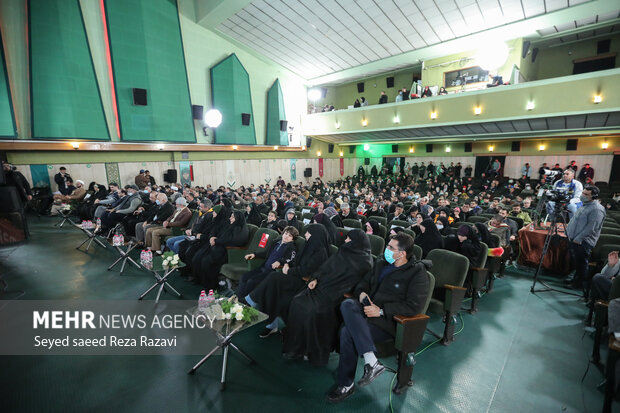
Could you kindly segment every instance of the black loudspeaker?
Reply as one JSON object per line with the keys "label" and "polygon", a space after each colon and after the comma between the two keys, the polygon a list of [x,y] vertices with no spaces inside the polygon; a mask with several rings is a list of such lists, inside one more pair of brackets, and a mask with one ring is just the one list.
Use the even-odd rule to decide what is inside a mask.
{"label": "black loudspeaker", "polygon": [[349,146],[349,154],[354,154],[355,152],[355,146]]}
{"label": "black loudspeaker", "polygon": [[251,125],[250,124],[251,115],[248,113],[242,113],[241,115],[242,121],[242,125],[247,126]]}
{"label": "black loudspeaker", "polygon": [[569,151],[576,151],[577,149],[578,143],[578,139],[568,139],[566,143],[566,150]]}
{"label": "black loudspeaker", "polygon": [[176,183],[177,181],[177,170],[175,169],[168,169],[166,173],[165,172],[163,177],[165,182],[170,183]]}
{"label": "black loudspeaker", "polygon": [[280,131],[285,132],[287,131],[287,127],[288,123],[286,120],[280,120]]}
{"label": "black loudspeaker", "polygon": [[392,145],[392,153],[398,153],[398,145]]}
{"label": "black loudspeaker", "polygon": [[609,53],[610,49],[610,39],[606,39],[597,42],[597,54]]}
{"label": "black loudspeaker", "polygon": [[310,149],[312,144],[312,138],[308,137],[306,139],[306,145],[308,149]]}
{"label": "black loudspeaker", "polygon": [[519,152],[520,151],[520,147],[521,145],[520,141],[512,141],[512,144],[511,151],[515,152]]}
{"label": "black loudspeaker", "polygon": [[368,166],[369,164],[370,166],[370,158],[365,158],[364,161],[364,165]]}
{"label": "black loudspeaker", "polygon": [[304,171],[304,177],[312,177],[312,168],[306,168]]}
{"label": "black loudspeaker", "polygon": [[522,51],[522,58],[524,59],[527,55],[531,42],[529,41],[525,41],[523,42]]}
{"label": "black loudspeaker", "polygon": [[319,89],[321,90],[321,98],[325,98],[327,94],[327,88],[323,88]]}
{"label": "black loudspeaker", "polygon": [[464,145],[464,152],[472,152],[472,146],[473,148],[472,142],[466,142]]}
{"label": "black loudspeaker", "polygon": [[386,80],[387,88],[393,88],[394,86],[394,77],[387,77]]}
{"label": "black loudspeaker", "polygon": [[328,153],[333,153],[334,149],[334,144],[328,144]]}
{"label": "black loudspeaker", "polygon": [[0,204],[0,212],[7,213],[20,211],[22,207],[21,200],[16,188],[12,186],[5,186],[0,188],[0,197],[3,201]]}
{"label": "black loudspeaker", "polygon": [[531,53],[532,63],[534,63],[535,62],[537,55],[539,51],[539,49],[537,47],[532,49],[532,55]]}
{"label": "black loudspeaker", "polygon": [[362,82],[358,83],[357,82],[357,87],[358,93],[363,93],[364,91],[364,83]]}
{"label": "black loudspeaker", "polygon": [[426,144],[426,152],[428,153],[432,153],[433,151],[433,144]]}
{"label": "black loudspeaker", "polygon": [[203,106],[199,105],[192,105],[192,116],[194,120],[202,120],[204,116],[203,111],[204,110]]}
{"label": "black loudspeaker", "polygon": [[134,88],[132,89],[133,97],[133,104],[135,105],[146,106],[147,104],[147,90],[145,89],[138,88]]}

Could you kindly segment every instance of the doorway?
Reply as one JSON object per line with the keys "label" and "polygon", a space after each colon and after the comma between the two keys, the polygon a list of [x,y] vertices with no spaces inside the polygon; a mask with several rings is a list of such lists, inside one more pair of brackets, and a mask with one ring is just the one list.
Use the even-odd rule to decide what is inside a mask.
{"label": "doorway", "polygon": [[499,174],[501,178],[503,176],[504,168],[506,157],[505,155],[501,156],[495,155],[477,155],[476,158],[475,168],[474,175],[476,177],[481,177],[482,173],[486,173],[491,167],[495,159],[499,160],[501,166]]}

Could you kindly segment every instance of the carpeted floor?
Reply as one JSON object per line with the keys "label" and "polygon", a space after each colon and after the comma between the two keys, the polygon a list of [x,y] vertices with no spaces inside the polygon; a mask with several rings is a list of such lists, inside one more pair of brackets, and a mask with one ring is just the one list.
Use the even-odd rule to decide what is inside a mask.
{"label": "carpeted floor", "polygon": [[[530,294],[531,274],[511,268],[505,277],[496,281],[494,291],[481,299],[477,315],[462,313],[458,320],[456,341],[446,348],[436,343],[418,354],[414,375],[415,384],[402,396],[389,395],[393,374],[386,372],[368,387],[358,388],[353,396],[341,404],[329,405],[324,395],[333,382],[338,356],[333,354],[327,367],[315,368],[302,361],[293,362],[282,359],[280,338],[275,336],[262,340],[257,337],[261,324],[237,335],[234,342],[259,361],[251,366],[231,352],[226,391],[219,392],[220,356],[210,360],[192,377],[186,372],[200,357],[193,356],[0,356],[0,410],[4,412],[207,412],[387,412],[391,411],[410,412],[597,412],[602,408],[603,394],[597,386],[603,379],[602,370],[591,364],[584,379],[593,340],[583,329],[585,306],[574,297],[552,292]],[[0,273],[9,285],[8,291],[0,294],[0,299],[43,300],[135,300],[152,282],[152,277],[145,271],[129,267],[123,276],[106,268],[114,259],[114,252],[95,247],[87,254],[74,249],[83,239],[83,234],[73,227],[53,228],[55,218],[30,219],[32,237],[28,243],[0,249]],[[178,277],[171,281],[185,296],[198,298],[200,289]],[[430,328],[442,332],[441,316],[432,314]],[[435,337],[426,334],[421,350],[433,342]],[[395,367],[395,358],[385,358],[384,363]],[[176,299],[164,293],[163,299]]]}

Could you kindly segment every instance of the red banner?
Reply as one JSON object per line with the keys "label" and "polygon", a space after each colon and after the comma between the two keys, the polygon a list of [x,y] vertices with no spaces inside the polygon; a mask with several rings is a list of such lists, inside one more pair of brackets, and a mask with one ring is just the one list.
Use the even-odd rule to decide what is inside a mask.
{"label": "red banner", "polygon": [[340,158],[340,175],[343,176],[344,174],[344,158]]}
{"label": "red banner", "polygon": [[323,177],[323,158],[319,158],[319,176],[322,177]]}

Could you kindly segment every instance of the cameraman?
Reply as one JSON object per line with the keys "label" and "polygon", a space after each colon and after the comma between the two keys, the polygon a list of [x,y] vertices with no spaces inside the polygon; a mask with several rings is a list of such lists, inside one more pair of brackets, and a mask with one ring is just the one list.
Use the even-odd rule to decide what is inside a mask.
{"label": "cameraman", "polygon": [[588,185],[581,194],[580,198],[583,203],[582,207],[578,209],[568,224],[566,230],[566,234],[570,242],[569,247],[569,251],[575,265],[575,275],[571,283],[571,288],[583,291],[586,272],[588,267],[588,260],[593,247],[595,246],[599,238],[602,226],[606,213],[604,208],[597,199],[600,192],[596,186]]}
{"label": "cameraman", "polygon": [[[582,183],[574,179],[575,170],[567,169],[562,173],[562,179],[558,180],[553,186],[553,191],[567,194],[567,199],[571,199],[567,206],[570,218],[572,219],[578,208],[582,205],[580,199],[583,189]],[[548,215],[550,220],[554,218],[555,202],[553,201],[549,201],[546,206]]]}

